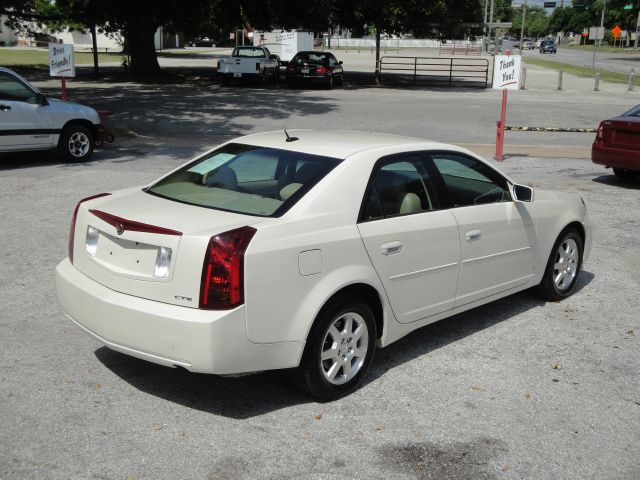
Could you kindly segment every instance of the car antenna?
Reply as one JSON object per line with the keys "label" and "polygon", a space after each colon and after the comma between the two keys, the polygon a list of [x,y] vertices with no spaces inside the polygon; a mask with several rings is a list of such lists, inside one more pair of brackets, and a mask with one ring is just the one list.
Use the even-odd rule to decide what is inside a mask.
{"label": "car antenna", "polygon": [[284,129],[284,130],[286,137],[286,142],[293,142],[299,140],[299,138],[298,137],[294,137],[289,135],[286,129]]}

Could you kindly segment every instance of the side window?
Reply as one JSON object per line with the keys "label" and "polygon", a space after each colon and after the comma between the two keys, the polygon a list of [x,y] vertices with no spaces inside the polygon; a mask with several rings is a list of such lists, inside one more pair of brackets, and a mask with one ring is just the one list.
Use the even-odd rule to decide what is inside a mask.
{"label": "side window", "polygon": [[36,103],[36,94],[13,76],[5,72],[0,72],[0,99],[8,100],[21,101],[32,103]]}
{"label": "side window", "polygon": [[361,220],[365,221],[423,212],[434,209],[434,194],[425,169],[423,159],[419,154],[397,156],[393,157],[377,165],[368,190],[368,196],[364,204]]}
{"label": "side window", "polygon": [[448,194],[453,207],[457,207],[502,202],[511,200],[507,182],[502,176],[485,164],[475,159],[457,153],[431,153],[432,159],[444,182]]}

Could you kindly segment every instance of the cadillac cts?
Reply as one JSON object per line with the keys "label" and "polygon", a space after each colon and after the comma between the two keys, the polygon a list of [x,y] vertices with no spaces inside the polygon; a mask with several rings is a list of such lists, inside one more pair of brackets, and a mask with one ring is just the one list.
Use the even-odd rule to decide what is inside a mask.
{"label": "cadillac cts", "polygon": [[318,397],[334,398],[354,390],[370,366],[376,347],[383,347],[424,325],[534,286],[548,300],[559,300],[571,294],[591,243],[586,207],[580,196],[521,186],[464,148],[411,138],[354,132],[302,131],[252,134],[219,146],[147,186],[96,195],[80,201],[73,212],[68,257],[57,266],[57,288],[60,304],[78,326],[113,350],[163,365],[214,374],[234,374],[272,369],[289,369],[296,384]]}

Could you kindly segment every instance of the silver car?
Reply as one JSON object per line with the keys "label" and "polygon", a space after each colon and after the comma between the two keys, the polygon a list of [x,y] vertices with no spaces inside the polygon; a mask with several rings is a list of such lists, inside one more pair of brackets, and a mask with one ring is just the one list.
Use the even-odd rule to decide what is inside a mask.
{"label": "silver car", "polygon": [[95,147],[102,145],[105,130],[97,111],[87,106],[48,98],[21,76],[9,69],[0,67],[0,152],[54,150],[69,161],[85,161],[90,157]]}

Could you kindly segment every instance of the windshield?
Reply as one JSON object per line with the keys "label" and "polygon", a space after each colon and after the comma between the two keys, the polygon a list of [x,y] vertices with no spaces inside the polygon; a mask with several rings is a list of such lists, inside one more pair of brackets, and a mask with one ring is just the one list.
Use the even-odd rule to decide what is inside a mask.
{"label": "windshield", "polygon": [[283,214],[340,162],[338,159],[278,149],[232,143],[224,146],[203,156],[159,181],[147,189],[147,193],[183,203],[249,215],[278,217]]}

